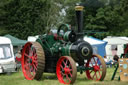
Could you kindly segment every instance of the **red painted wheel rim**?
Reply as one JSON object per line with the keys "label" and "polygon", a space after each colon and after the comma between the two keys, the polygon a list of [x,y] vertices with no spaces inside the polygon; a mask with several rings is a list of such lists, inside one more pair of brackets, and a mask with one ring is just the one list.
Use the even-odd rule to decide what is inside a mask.
{"label": "red painted wheel rim", "polygon": [[70,59],[69,61],[67,57],[62,57],[58,60],[57,65],[56,71],[58,79],[60,82],[61,83],[66,84],[70,84],[72,80],[72,74],[73,76],[72,72],[73,74],[73,69],[71,64],[70,61]]}
{"label": "red painted wheel rim", "polygon": [[23,49],[22,56],[22,63],[21,61],[22,66],[22,70],[24,75],[27,80],[33,80],[36,74],[38,62],[37,64],[37,56],[35,48],[31,45],[33,44],[29,42],[26,44],[25,45]]}
{"label": "red painted wheel rim", "polygon": [[[88,62],[86,63],[86,67],[90,67],[90,68],[93,68],[93,70],[87,70],[86,73],[88,79],[91,79],[91,80],[96,80],[96,81],[102,80],[102,76],[104,74],[104,76],[106,75],[106,69],[103,68],[104,67],[101,61],[101,59],[98,58],[97,56],[94,55],[92,57],[90,60],[88,60]],[[104,80],[104,77],[103,77]],[[106,66],[106,65],[105,65]],[[106,67],[105,67],[106,68]],[[105,70],[105,71],[104,70]]]}

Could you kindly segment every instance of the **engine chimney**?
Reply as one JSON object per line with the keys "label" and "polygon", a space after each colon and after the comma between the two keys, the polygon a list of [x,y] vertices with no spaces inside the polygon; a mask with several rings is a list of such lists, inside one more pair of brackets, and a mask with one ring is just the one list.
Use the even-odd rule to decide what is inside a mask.
{"label": "engine chimney", "polygon": [[76,15],[78,27],[78,33],[82,33],[83,29],[83,8],[85,7],[81,6],[77,6],[75,7],[76,13]]}

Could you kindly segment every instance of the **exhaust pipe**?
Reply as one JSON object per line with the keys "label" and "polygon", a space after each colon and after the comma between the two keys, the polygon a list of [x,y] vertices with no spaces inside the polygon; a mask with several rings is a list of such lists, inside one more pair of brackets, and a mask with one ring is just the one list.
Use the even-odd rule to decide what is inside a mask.
{"label": "exhaust pipe", "polygon": [[81,6],[76,6],[75,8],[77,21],[78,28],[77,32],[78,30],[78,33],[82,33],[83,29],[83,8],[85,7]]}

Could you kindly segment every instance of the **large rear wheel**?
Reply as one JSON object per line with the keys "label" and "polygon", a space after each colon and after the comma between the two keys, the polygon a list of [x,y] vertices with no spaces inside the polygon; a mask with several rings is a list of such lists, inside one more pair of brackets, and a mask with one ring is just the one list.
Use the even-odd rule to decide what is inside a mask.
{"label": "large rear wheel", "polygon": [[33,42],[29,42],[25,44],[23,49],[22,52],[22,58],[21,62],[22,66],[22,70],[24,75],[27,80],[31,80],[36,79],[37,80],[41,79],[43,71],[44,71],[45,65],[45,57],[43,49],[41,45],[37,42],[31,43]]}
{"label": "large rear wheel", "polygon": [[56,72],[59,82],[65,84],[73,84],[75,82],[77,74],[76,63],[75,62],[71,57],[67,56],[63,56],[58,60],[56,68]]}
{"label": "large rear wheel", "polygon": [[86,72],[87,78],[93,80],[100,81],[104,80],[104,79],[106,75],[106,66],[105,62],[101,56],[97,55],[92,55],[92,58],[88,60],[87,64],[86,62],[86,67],[92,68],[92,70],[86,70]]}

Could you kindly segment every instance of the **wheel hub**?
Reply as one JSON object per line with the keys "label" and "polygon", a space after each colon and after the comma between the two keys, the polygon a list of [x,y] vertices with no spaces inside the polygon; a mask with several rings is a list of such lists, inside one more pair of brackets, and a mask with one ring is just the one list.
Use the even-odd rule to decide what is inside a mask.
{"label": "wheel hub", "polygon": [[28,57],[28,62],[32,64],[33,60],[33,56],[32,55],[29,59]]}
{"label": "wheel hub", "polygon": [[71,70],[67,67],[65,67],[64,70],[65,74],[68,74],[70,71]]}
{"label": "wheel hub", "polygon": [[99,71],[100,69],[101,68],[97,65],[96,65],[94,66],[93,67],[95,72]]}

